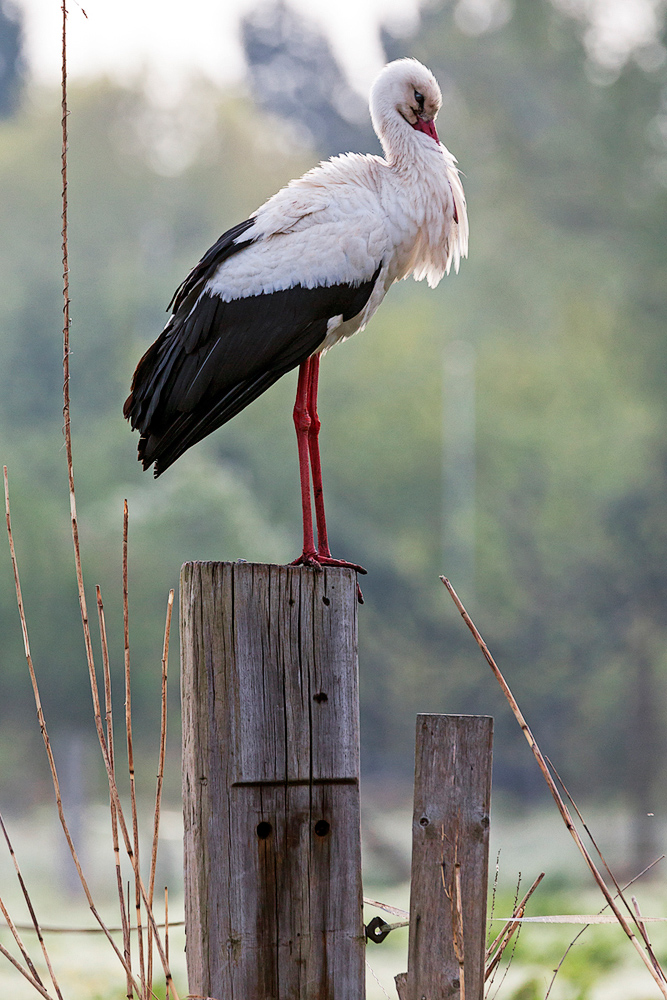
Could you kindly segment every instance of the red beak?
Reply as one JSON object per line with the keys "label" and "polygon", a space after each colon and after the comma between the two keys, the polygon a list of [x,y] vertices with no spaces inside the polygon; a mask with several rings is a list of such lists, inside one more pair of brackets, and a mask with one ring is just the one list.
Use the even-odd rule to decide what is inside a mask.
{"label": "red beak", "polygon": [[425,121],[420,118],[419,117],[412,127],[416,130],[420,131],[430,136],[439,144],[439,138],[436,129],[434,120],[429,121]]}

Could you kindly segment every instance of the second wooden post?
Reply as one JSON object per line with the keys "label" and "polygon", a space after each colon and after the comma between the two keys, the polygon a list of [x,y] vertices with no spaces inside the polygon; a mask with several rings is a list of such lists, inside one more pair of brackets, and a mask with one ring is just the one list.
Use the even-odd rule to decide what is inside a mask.
{"label": "second wooden post", "polygon": [[224,1000],[364,1000],[364,955],[359,818],[359,744],[356,611],[356,577],[351,570],[222,563],[185,563],[181,578],[181,620],[186,942],[190,994]]}
{"label": "second wooden post", "polygon": [[400,1000],[483,1000],[485,980],[485,947],[493,720],[488,717],[421,714],[417,718],[408,972],[395,978]]}

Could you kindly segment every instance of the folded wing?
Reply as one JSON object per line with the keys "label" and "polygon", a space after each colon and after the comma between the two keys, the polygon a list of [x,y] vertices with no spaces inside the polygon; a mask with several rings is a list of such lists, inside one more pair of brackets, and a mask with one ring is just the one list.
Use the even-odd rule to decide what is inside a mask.
{"label": "folded wing", "polygon": [[139,457],[145,469],[155,462],[155,476],[167,469],[183,452],[238,413],[286,373],[300,364],[323,344],[330,321],[341,316],[343,323],[360,313],[368,301],[381,269],[377,260],[374,273],[361,275],[358,281],[343,281],[307,287],[299,283],[297,273],[290,287],[275,291],[249,294],[226,301],[224,290],[225,263],[255,245],[257,241],[243,236],[254,224],[253,218],[224,233],[185,279],[172,300],[173,312],[162,334],[139,362],[123,413],[140,432]]}

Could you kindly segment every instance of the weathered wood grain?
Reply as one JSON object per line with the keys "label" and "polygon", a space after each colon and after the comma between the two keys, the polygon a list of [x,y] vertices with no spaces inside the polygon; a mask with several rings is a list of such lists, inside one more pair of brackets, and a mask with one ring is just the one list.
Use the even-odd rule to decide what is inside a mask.
{"label": "weathered wood grain", "polygon": [[359,742],[356,615],[356,576],[350,570],[221,563],[185,563],[181,576],[181,618],[186,921],[189,992],[225,1000],[364,1000],[364,970],[359,808]]}
{"label": "weathered wood grain", "polygon": [[488,868],[488,852],[493,720],[487,717],[431,715],[417,715],[417,723],[408,971],[406,979],[398,982],[400,1000],[439,1000],[463,997],[467,1000],[483,1000]]}
{"label": "weathered wood grain", "polygon": [[399,1000],[406,1000],[407,996],[407,973],[401,973],[395,976],[395,984]]}

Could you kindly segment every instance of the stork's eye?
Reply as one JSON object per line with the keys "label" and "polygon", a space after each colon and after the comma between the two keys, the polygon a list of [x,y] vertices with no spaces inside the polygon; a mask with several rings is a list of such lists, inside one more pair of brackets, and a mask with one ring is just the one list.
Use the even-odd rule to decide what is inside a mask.
{"label": "stork's eye", "polygon": [[414,92],[414,96],[420,109],[423,110],[424,106],[424,96],[416,90]]}

